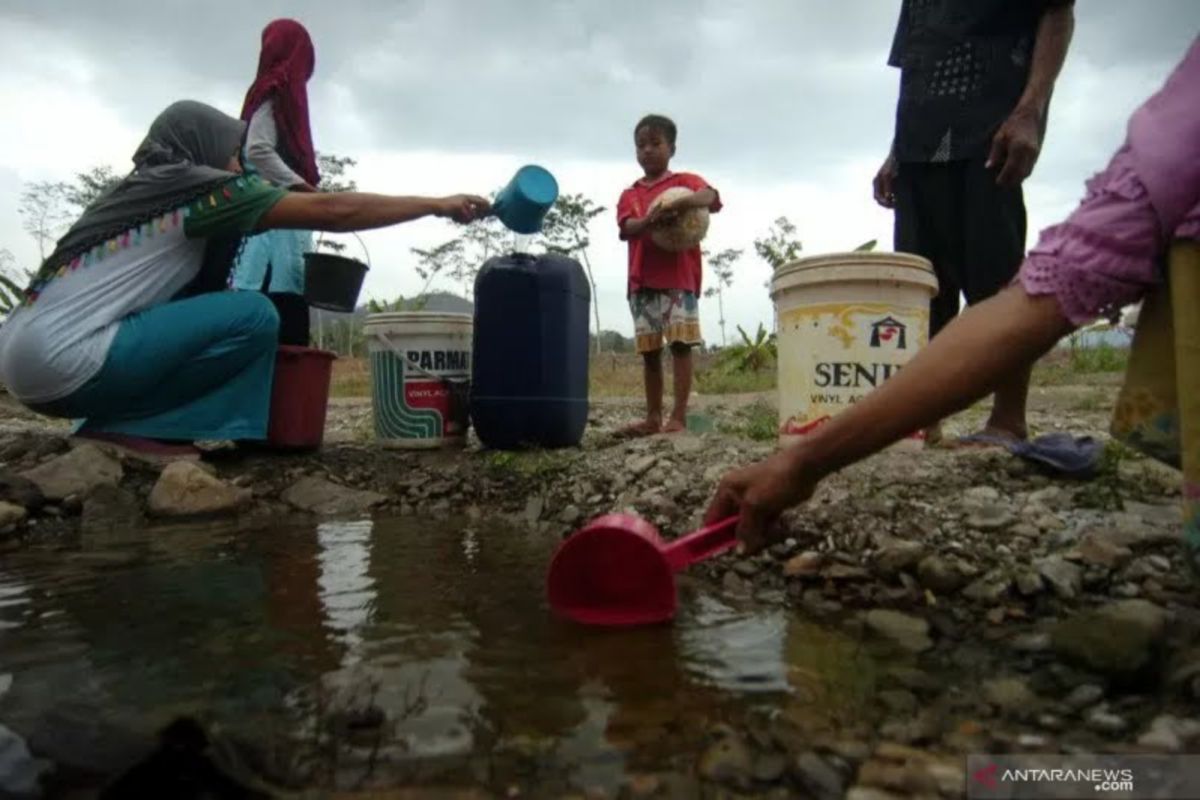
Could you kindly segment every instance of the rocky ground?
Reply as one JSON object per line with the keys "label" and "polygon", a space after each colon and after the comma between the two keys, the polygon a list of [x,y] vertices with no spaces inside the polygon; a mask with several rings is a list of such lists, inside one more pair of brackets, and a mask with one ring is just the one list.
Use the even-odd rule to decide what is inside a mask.
{"label": "rocky ground", "polygon": [[[964,785],[962,754],[996,752],[1194,752],[1200,745],[1200,614],[1196,584],[1178,553],[1178,473],[1110,445],[1099,478],[1083,483],[1056,480],[1001,450],[896,450],[827,480],[809,506],[787,517],[788,538],[755,558],[724,557],[697,570],[716,592],[786,605],[798,613],[891,644],[899,656],[876,684],[879,717],[874,727],[816,740],[775,724],[717,729],[690,779],[712,796],[961,797]],[[620,442],[605,433],[634,416],[636,403],[616,401],[595,406],[582,450],[494,454],[477,449],[417,453],[386,450],[369,445],[369,406],[341,400],[331,408],[328,446],[318,454],[281,456],[213,449],[205,463],[152,467],[114,458],[90,446],[71,447],[64,435],[7,403],[0,429],[0,550],[38,538],[200,515],[354,514],[367,512],[478,517],[502,515],[549,536],[564,535],[595,513],[634,509],[672,535],[696,524],[715,482],[726,469],[769,453],[773,443],[754,440],[770,417],[770,397],[702,398],[697,407],[714,431]],[[1099,433],[1106,428],[1108,386],[1038,389],[1032,404],[1037,428]],[[644,775],[625,788],[630,797],[675,794],[673,776]],[[954,421],[952,431],[966,431],[981,419],[976,411]]]}

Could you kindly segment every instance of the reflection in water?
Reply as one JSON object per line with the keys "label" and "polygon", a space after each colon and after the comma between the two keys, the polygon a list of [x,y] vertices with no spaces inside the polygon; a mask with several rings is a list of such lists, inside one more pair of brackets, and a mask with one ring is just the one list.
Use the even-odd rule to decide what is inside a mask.
{"label": "reflection in water", "polygon": [[[257,741],[311,728],[313,707],[296,717],[293,699],[314,688],[375,704],[388,715],[386,759],[415,764],[437,758],[518,752],[571,777],[576,786],[617,786],[628,770],[652,769],[678,753],[693,753],[710,725],[764,705],[821,727],[867,714],[875,666],[856,644],[797,620],[792,611],[730,607],[699,587],[685,591],[677,624],[636,630],[586,630],[552,618],[543,599],[544,570],[554,542],[497,525],[437,529],[409,520],[378,520],[252,531],[210,526],[148,530],[78,554],[33,549],[13,554],[0,574],[0,674],[13,673],[13,689],[0,700],[0,720],[52,747],[64,720],[99,720],[110,730],[150,731],[178,713],[196,714]],[[112,740],[98,732],[90,742],[75,738],[48,755],[69,761]]]}
{"label": "reflection in water", "polygon": [[328,627],[333,631],[333,638],[346,648],[340,664],[345,668],[360,662],[363,641],[362,632],[371,619],[375,596],[374,582],[370,574],[372,520],[356,522],[325,523],[318,526],[316,533],[320,551],[318,558],[320,572],[318,580],[319,594]]}

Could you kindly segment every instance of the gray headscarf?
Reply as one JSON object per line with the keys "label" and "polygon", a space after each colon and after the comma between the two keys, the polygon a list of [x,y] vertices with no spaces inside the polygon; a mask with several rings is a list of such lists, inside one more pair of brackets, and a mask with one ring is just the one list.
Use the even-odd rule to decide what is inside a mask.
{"label": "gray headscarf", "polygon": [[[58,242],[55,250],[43,263],[29,290],[36,291],[47,276],[63,265],[96,245],[181,206],[236,176],[225,170],[230,158],[239,151],[247,124],[203,103],[186,100],[171,104],[154,120],[145,138],[133,156],[134,169],[125,179],[96,199]],[[208,249],[221,253],[206,253],[206,272],[213,255],[231,259],[237,244],[236,239]]]}

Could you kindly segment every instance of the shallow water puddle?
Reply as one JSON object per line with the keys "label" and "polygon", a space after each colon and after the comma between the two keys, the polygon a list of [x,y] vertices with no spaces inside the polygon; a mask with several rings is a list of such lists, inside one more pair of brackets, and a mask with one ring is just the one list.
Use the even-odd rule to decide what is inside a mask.
{"label": "shallow water puddle", "polygon": [[[684,580],[681,613],[674,626],[619,631],[582,629],[553,619],[544,602],[542,581],[553,542],[516,530],[486,527],[435,529],[410,519],[380,519],[250,531],[210,526],[159,528],[67,549],[35,549],[9,554],[0,568],[0,675],[12,674],[12,687],[0,700],[0,721],[23,734],[41,755],[99,771],[116,769],[154,731],[179,714],[193,715],[231,735],[290,753],[289,769],[304,761],[313,782],[343,783],[346,771],[385,764],[408,780],[458,771],[475,763],[475,780],[498,780],[509,762],[534,763],[578,786],[618,786],[627,773],[693,758],[708,728],[719,721],[737,724],[750,712],[787,715],[823,727],[858,721],[868,715],[876,666],[859,644],[805,622],[794,612],[776,607],[736,608]],[[341,736],[352,753],[316,769]]]}

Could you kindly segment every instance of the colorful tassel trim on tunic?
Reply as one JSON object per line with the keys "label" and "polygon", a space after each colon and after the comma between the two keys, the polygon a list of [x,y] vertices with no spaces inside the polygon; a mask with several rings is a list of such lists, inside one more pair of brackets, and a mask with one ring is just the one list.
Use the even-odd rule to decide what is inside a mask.
{"label": "colorful tassel trim on tunic", "polygon": [[240,193],[255,182],[262,182],[259,178],[251,176],[238,178],[191,202],[121,233],[111,239],[95,245],[83,253],[56,268],[44,270],[26,292],[21,305],[26,306],[34,304],[46,286],[56,279],[79,269],[91,267],[118,252],[141,245],[144,241],[179,227],[194,212],[200,212],[234,200],[234,190]]}

